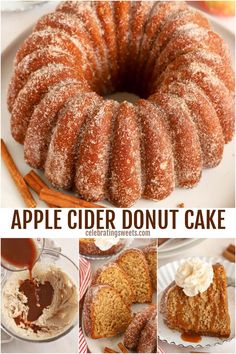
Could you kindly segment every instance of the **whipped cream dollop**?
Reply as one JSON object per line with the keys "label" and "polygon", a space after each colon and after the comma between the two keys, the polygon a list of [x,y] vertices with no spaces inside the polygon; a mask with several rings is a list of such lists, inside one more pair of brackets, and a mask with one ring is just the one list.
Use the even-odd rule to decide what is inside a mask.
{"label": "whipped cream dollop", "polygon": [[95,239],[95,244],[100,250],[105,251],[109,249],[113,246],[119,243],[119,238],[113,237],[100,237]]}
{"label": "whipped cream dollop", "polygon": [[191,258],[188,259],[178,267],[175,277],[175,281],[178,286],[182,288],[184,293],[188,296],[191,297],[203,292],[206,291],[213,281],[214,274],[212,265],[198,258]]}

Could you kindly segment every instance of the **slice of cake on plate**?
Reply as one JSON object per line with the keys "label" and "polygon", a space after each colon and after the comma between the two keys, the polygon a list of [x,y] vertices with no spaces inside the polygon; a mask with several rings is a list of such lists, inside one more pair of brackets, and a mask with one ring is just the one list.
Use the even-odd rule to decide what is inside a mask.
{"label": "slice of cake on plate", "polygon": [[218,337],[230,337],[230,318],[228,310],[227,289],[227,280],[224,266],[218,263],[213,265],[204,262],[196,257],[188,260],[181,264],[176,273],[175,280],[165,290],[161,299],[161,306],[160,310],[168,327],[186,334],[211,336]]}

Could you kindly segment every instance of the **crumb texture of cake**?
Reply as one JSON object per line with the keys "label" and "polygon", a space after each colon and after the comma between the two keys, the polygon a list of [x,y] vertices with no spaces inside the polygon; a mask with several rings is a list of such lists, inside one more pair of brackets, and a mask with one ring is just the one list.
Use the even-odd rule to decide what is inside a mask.
{"label": "crumb texture of cake", "polygon": [[124,244],[120,239],[118,243],[117,243],[104,250],[100,249],[95,243],[96,238],[80,238],[79,241],[79,250],[80,254],[87,255],[104,255],[104,256],[108,255],[112,255],[117,253],[123,248]]}
{"label": "crumb texture of cake", "polygon": [[[224,145],[233,139],[235,127],[234,102],[235,78],[228,46],[214,30],[206,17],[183,1],[61,1],[53,12],[43,15],[36,23],[31,33],[22,43],[15,56],[12,76],[9,84],[7,103],[11,119],[11,131],[13,138],[24,146],[25,161],[32,167],[44,170],[45,175],[54,188],[74,191],[80,198],[90,202],[96,202],[105,199],[117,207],[129,208],[141,198],[158,201],[165,199],[178,187],[193,188],[200,181],[203,169],[216,167],[222,161]],[[125,101],[121,102],[105,98],[116,92],[130,92],[142,98],[133,103]],[[82,101],[76,107],[70,102],[82,95]],[[85,99],[87,95],[97,96],[96,100]]]}
{"label": "crumb texture of cake", "polygon": [[231,332],[230,327],[230,318],[228,309],[227,290],[227,280],[224,267],[218,263],[213,266],[214,276],[213,281],[207,290],[194,296],[189,296],[185,295],[182,288],[176,285],[175,281],[170,284],[164,292],[161,299],[161,307],[160,309],[165,322],[169,328],[177,330],[183,333],[221,337],[229,337]]}
{"label": "crumb texture of cake", "polygon": [[128,326],[132,319],[131,308],[125,304],[118,292],[113,288],[107,285],[98,285],[90,287],[85,297],[83,311],[83,322],[86,335],[94,339],[111,337],[124,332]]}
{"label": "crumb texture of cake", "polygon": [[150,274],[153,288],[155,291],[157,288],[157,246],[148,246],[142,249],[142,250],[144,253],[146,260],[147,260]]}
{"label": "crumb texture of cake", "polygon": [[92,285],[96,285],[101,284],[108,285],[112,287],[117,290],[117,291],[121,296],[123,300],[127,305],[131,305],[133,301],[133,293],[131,283],[129,278],[121,267],[117,266],[119,265],[115,263],[108,263],[97,270],[92,280]]}
{"label": "crumb texture of cake", "polygon": [[118,264],[126,273],[129,276],[133,291],[134,295],[134,302],[143,303],[147,303],[152,301],[152,297],[153,291],[147,262],[143,252],[141,250],[134,248],[123,251],[118,257],[116,261]]}
{"label": "crumb texture of cake", "polygon": [[[142,341],[141,339],[141,335],[147,324],[154,314],[156,315],[157,311],[157,309],[156,305],[151,305],[146,308],[136,313],[132,321],[126,330],[124,336],[124,343],[127,348],[131,350],[136,350],[139,346],[141,347],[143,342],[146,342],[145,337],[147,336],[145,335],[144,334]],[[155,333],[152,330],[152,334],[158,334],[157,333],[157,324],[155,324]],[[150,335],[150,331],[147,335],[149,337]],[[148,331],[149,330],[144,331],[147,333]],[[153,351],[147,351],[148,352],[148,353]],[[144,353],[145,351],[141,351]]]}

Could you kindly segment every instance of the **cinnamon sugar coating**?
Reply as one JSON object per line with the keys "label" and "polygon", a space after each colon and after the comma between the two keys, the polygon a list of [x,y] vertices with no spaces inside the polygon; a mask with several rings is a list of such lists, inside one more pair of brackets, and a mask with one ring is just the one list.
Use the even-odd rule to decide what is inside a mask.
{"label": "cinnamon sugar coating", "polygon": [[93,46],[93,50],[95,51],[99,61],[99,68],[101,72],[101,78],[104,82],[102,95],[109,92],[114,90],[114,88],[111,79],[111,69],[110,64],[108,58],[108,51],[107,51],[105,39],[103,35],[103,29],[94,9],[93,9],[91,1],[84,1],[76,2],[68,1],[64,1],[59,4],[56,10],[63,13],[67,13],[76,15],[83,23],[85,27],[87,32],[90,36],[91,41]]}
{"label": "cinnamon sugar coating", "polygon": [[145,198],[157,200],[165,199],[174,189],[174,160],[170,137],[167,131],[167,126],[165,122],[165,113],[157,106],[155,106],[146,100],[141,100],[137,103],[138,107],[138,115],[140,127],[141,143],[142,172],[143,195]]}
{"label": "cinnamon sugar coating", "polygon": [[[142,332],[145,330],[146,333],[149,338],[151,332],[147,333],[148,331],[149,330],[145,329],[148,322],[152,317],[155,314],[156,317],[156,309],[157,311],[156,305],[151,305],[136,314],[135,315],[132,321],[126,330],[124,336],[124,345],[129,349],[134,350],[141,346],[143,347],[147,342],[147,338],[144,338],[145,334],[142,337]],[[145,353],[150,353],[153,351],[148,351],[144,350],[146,351],[141,351],[142,353],[147,352]],[[157,325],[156,323],[155,330],[157,336]]]}
{"label": "cinnamon sugar coating", "polygon": [[47,159],[45,165],[45,172],[46,176],[53,185],[61,188],[68,189],[72,188],[74,185],[76,170],[75,166],[76,164],[78,147],[80,143],[80,133],[84,124],[89,117],[93,116],[98,109],[102,102],[102,99],[94,93],[80,93],[73,97],[64,107],[59,114],[57,124],[54,130],[48,151]]}
{"label": "cinnamon sugar coating", "polygon": [[53,131],[58,119],[57,113],[66,103],[72,96],[74,96],[81,87],[76,81],[66,80],[50,88],[48,92],[36,107],[33,113],[26,132],[24,149],[25,159],[30,165],[36,168],[43,168],[47,157],[47,153]]}
{"label": "cinnamon sugar coating", "polygon": [[212,104],[217,115],[223,132],[224,138],[224,142],[227,143],[232,140],[235,128],[234,109],[234,98],[231,92],[227,88],[223,82],[215,75],[211,68],[204,64],[200,64],[196,62],[193,62],[187,66],[182,68],[177,71],[170,72],[165,75],[161,84],[161,86],[165,86],[172,82],[180,81],[185,83],[188,82],[192,82],[196,84],[205,94]]}
{"label": "cinnamon sugar coating", "polygon": [[108,100],[103,102],[96,114],[90,119],[88,119],[83,129],[81,136],[80,144],[78,148],[78,157],[76,165],[75,188],[79,195],[86,200],[95,201],[103,199],[109,195],[109,191],[107,190],[109,174],[109,163],[112,147],[110,138],[114,122],[114,117],[116,116],[119,105],[116,101]]}
{"label": "cinnamon sugar coating", "polygon": [[157,347],[157,310],[154,312],[141,333],[137,349],[138,354],[139,353],[155,353],[155,351]]}
{"label": "cinnamon sugar coating", "polygon": [[186,83],[174,82],[166,86],[161,86],[168,92],[178,96],[184,99],[187,106],[190,112],[194,122],[197,128],[202,153],[203,167],[213,167],[218,165],[221,160],[223,152],[224,142],[224,138],[222,130],[217,114],[216,114],[210,101],[202,92],[196,84],[190,82]]}
{"label": "cinnamon sugar coating", "polygon": [[178,186],[188,188],[192,187],[198,183],[200,179],[202,170],[202,158],[199,138],[196,126],[194,123],[189,110],[184,100],[183,99],[163,90],[159,90],[159,92],[151,96],[149,100],[158,106],[165,112],[168,129],[171,139],[173,151],[176,183]]}
{"label": "cinnamon sugar coating", "polygon": [[194,10],[187,9],[183,11],[175,12],[169,16],[168,20],[164,25],[161,31],[156,38],[145,67],[145,72],[144,74],[147,78],[153,72],[155,76],[155,70],[154,68],[156,60],[172,38],[174,38],[178,32],[181,27],[185,26],[189,26],[189,24],[193,25],[197,25],[202,28],[212,29],[207,19],[203,15],[198,12]]}
{"label": "cinnamon sugar coating", "polygon": [[108,193],[110,202],[120,207],[124,207],[127,205],[133,205],[135,201],[141,197],[141,166],[140,145],[139,132],[136,112],[133,105],[125,101],[120,104],[118,113],[115,120],[114,125],[110,166],[111,168],[109,176],[110,180]]}

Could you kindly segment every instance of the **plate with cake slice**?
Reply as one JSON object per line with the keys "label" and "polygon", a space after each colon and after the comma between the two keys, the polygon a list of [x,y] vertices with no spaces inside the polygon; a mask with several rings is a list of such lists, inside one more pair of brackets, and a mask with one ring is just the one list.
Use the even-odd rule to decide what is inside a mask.
{"label": "plate with cake slice", "polygon": [[82,316],[82,327],[89,349],[91,353],[117,352],[121,352],[150,353],[156,352],[157,344],[157,298],[156,294],[157,284],[157,246],[149,242],[149,246],[145,243],[139,247],[127,248],[121,252],[115,257],[99,266],[93,273],[91,285],[84,298]]}
{"label": "plate with cake slice", "polygon": [[158,272],[158,301],[159,305],[158,320],[158,340],[164,342],[182,347],[199,348],[211,347],[232,340],[235,336],[235,288],[230,286],[235,278],[235,268],[234,264],[220,258],[212,257],[194,257],[184,259],[170,263],[160,268]]}

